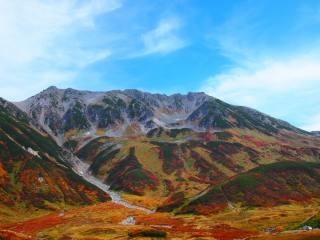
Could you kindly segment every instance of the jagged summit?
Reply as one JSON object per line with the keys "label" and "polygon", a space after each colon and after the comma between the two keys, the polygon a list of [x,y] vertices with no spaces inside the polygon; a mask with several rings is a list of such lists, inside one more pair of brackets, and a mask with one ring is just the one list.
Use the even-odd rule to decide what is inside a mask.
{"label": "jagged summit", "polygon": [[59,89],[55,86],[49,86],[48,88],[43,91],[52,91],[57,90]]}
{"label": "jagged summit", "polygon": [[252,109],[228,104],[220,100],[201,92],[191,92],[184,94],[179,93],[170,95],[144,92],[135,89],[117,90],[102,92],[76,90],[71,88],[65,89],[61,89],[51,86],[38,94],[21,102],[15,103],[19,108],[27,113],[31,119],[45,129],[54,137],[62,143],[66,134],[74,136],[81,134],[94,135],[98,133],[109,136],[137,135],[146,134],[151,130],[156,128],[173,129],[177,129],[188,128],[194,131],[216,131],[227,128],[243,128],[254,129],[269,134],[276,133],[283,129],[302,133],[302,131],[281,120],[276,119]]}
{"label": "jagged summit", "polygon": [[[185,94],[179,93],[168,94],[160,93],[152,93],[143,91],[138,89],[130,88],[122,90],[116,90],[100,91],[80,90],[72,88],[64,88],[66,89],[55,87],[57,86],[51,86],[41,91],[41,93],[56,92],[80,93],[106,93],[104,94],[112,93],[116,94],[117,93],[122,93],[127,95],[140,97],[147,96],[151,96],[161,98],[175,98],[184,97],[191,98],[199,96],[205,96],[210,97],[204,92],[189,92]],[[38,95],[40,94],[35,94]]]}

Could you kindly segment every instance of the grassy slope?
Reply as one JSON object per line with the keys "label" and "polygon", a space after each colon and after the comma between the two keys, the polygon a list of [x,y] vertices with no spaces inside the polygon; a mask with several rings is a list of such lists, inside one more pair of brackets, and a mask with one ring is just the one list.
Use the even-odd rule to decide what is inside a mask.
{"label": "grassy slope", "polygon": [[[11,115],[6,107],[0,104],[0,203],[13,207],[17,210],[38,209],[43,209],[50,210],[63,208],[72,205],[76,206],[88,204],[101,201],[106,201],[109,197],[95,187],[85,181],[74,173],[62,157],[62,151],[49,136],[32,128],[27,118],[15,117]],[[20,110],[14,109],[18,112]]]}
{"label": "grassy slope", "polygon": [[309,202],[320,197],[320,191],[318,187],[320,180],[320,163],[299,162],[287,161],[283,161],[258,167],[239,175],[228,181],[218,186],[213,187],[208,193],[192,201],[182,208],[180,212],[184,213],[189,212],[207,214],[224,209],[231,205],[237,206],[238,205],[245,207],[263,207],[287,204],[293,201],[303,203]]}
{"label": "grassy slope", "polygon": [[[234,129],[214,134],[210,133],[197,133],[186,129],[169,131],[162,129],[151,130],[147,137],[132,137],[114,138],[100,137],[90,142],[78,151],[78,156],[90,164],[94,174],[100,178],[115,186],[117,190],[132,193],[159,200],[154,207],[162,205],[167,209],[180,204],[186,199],[192,198],[211,186],[218,186],[229,179],[259,166],[281,161],[297,161],[318,162],[320,158],[320,147],[319,143],[308,137],[297,135],[288,137],[286,142],[284,142],[285,135],[269,136],[249,130]],[[130,182],[122,181],[120,177],[111,178],[110,173],[124,170],[121,163],[130,155],[130,149],[134,149],[134,158],[126,160],[128,165],[135,165],[135,171],[141,169],[151,174],[143,175],[144,181],[137,177],[130,178]],[[109,151],[110,144],[117,144],[122,146],[116,151]],[[135,185],[135,191],[130,190],[130,185]],[[149,207],[149,203],[140,198],[141,202],[145,202]],[[160,184],[153,184],[150,188],[150,182]]]}

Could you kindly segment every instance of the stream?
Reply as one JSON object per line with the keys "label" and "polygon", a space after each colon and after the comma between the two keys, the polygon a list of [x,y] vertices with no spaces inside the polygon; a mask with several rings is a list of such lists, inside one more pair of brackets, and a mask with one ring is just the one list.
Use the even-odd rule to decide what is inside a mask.
{"label": "stream", "polygon": [[[110,191],[110,186],[103,183],[98,179],[89,173],[89,164],[85,163],[78,158],[74,156],[73,155],[70,162],[75,173],[82,177],[87,181],[94,185],[106,193],[110,196],[112,202],[123,206],[130,209],[135,209],[140,210],[146,213],[151,214],[156,212],[155,210],[151,210],[143,207],[131,204],[122,199],[122,197],[117,193],[111,190]],[[129,216],[120,222],[119,224],[126,225],[136,225],[135,216]],[[153,227],[168,228],[172,228],[172,226],[168,225],[145,225],[148,226]]]}
{"label": "stream", "polygon": [[123,206],[130,209],[135,209],[140,210],[149,214],[155,213],[155,210],[151,210],[143,207],[131,204],[122,199],[122,197],[117,193],[111,190],[110,191],[110,186],[103,183],[98,179],[90,174],[89,170],[89,165],[85,163],[79,159],[75,157],[72,160],[73,169],[78,175],[82,177],[87,181],[94,185],[109,195],[113,203],[115,203]]}

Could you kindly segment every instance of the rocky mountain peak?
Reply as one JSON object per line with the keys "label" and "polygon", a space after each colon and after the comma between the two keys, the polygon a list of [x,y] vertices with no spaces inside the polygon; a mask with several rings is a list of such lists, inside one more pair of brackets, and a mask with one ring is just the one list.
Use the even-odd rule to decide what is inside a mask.
{"label": "rocky mountain peak", "polygon": [[59,89],[55,86],[49,86],[48,88],[43,91],[55,91]]}
{"label": "rocky mountain peak", "polygon": [[104,92],[82,91],[69,88],[64,90],[53,86],[24,101],[16,103],[17,106],[28,114],[28,116],[45,129],[61,142],[65,141],[65,134],[69,135],[71,130],[74,136],[89,135],[94,135],[98,132],[103,132],[108,136],[122,136],[125,134],[146,134],[151,130],[159,127],[168,129],[177,128],[189,128],[195,131],[213,131],[226,128],[244,128],[255,129],[267,133],[275,133],[280,129],[302,132],[289,124],[249,108],[231,105],[208,95],[202,92],[190,92],[186,94],[180,94],[180,93],[169,95],[145,92],[134,89],[116,90]]}

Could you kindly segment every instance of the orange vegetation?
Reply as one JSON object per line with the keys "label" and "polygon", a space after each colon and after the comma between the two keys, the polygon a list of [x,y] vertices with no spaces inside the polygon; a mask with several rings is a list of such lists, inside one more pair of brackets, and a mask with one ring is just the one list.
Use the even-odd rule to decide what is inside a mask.
{"label": "orange vegetation", "polygon": [[141,196],[129,194],[122,194],[123,199],[125,199],[125,201],[130,203],[134,205],[141,206],[146,208],[151,209],[155,208],[159,206],[161,202],[160,203],[160,199],[153,197]]}
{"label": "orange vegetation", "polygon": [[252,143],[257,147],[263,147],[268,146],[268,143],[260,141],[258,141],[254,140],[254,137],[246,135],[244,135],[243,138],[244,140]]}
{"label": "orange vegetation", "polygon": [[30,220],[20,223],[15,224],[9,227],[9,229],[15,232],[23,233],[32,235],[35,234],[41,230],[52,227],[56,225],[61,224],[65,221],[62,216],[61,217],[58,213],[54,213],[54,214],[47,215],[42,217]]}
{"label": "orange vegetation", "polygon": [[0,230],[0,237],[1,239],[12,240],[23,240],[32,239],[32,237],[30,236],[26,236],[28,235],[21,234],[8,230]]}
{"label": "orange vegetation", "polygon": [[[190,221],[180,217],[175,217],[167,213],[161,213],[147,214],[138,210],[128,209],[116,204],[106,203],[79,208],[66,211],[63,215],[55,213],[19,223],[2,226],[0,232],[0,236],[5,236],[4,233],[10,232],[11,235],[16,236],[23,234],[29,236],[33,239],[43,233],[49,234],[54,239],[59,239],[66,236],[66,239],[127,239],[129,233],[146,229],[154,229],[167,232],[167,239],[191,239],[197,237],[202,237],[220,240],[229,240],[242,238],[259,235],[259,233],[254,231],[242,230],[230,226],[226,224],[220,225],[213,223],[206,226],[197,225],[197,221]],[[128,216],[135,216],[136,221],[136,225],[128,226],[119,223]],[[99,233],[110,234],[110,237],[98,238]],[[13,239],[28,239],[26,238],[10,238]],[[79,237],[78,233],[86,238]],[[50,229],[56,229],[51,233]]]}
{"label": "orange vegetation", "polygon": [[0,164],[0,178],[5,177],[6,176],[6,172],[3,167],[1,163]]}

